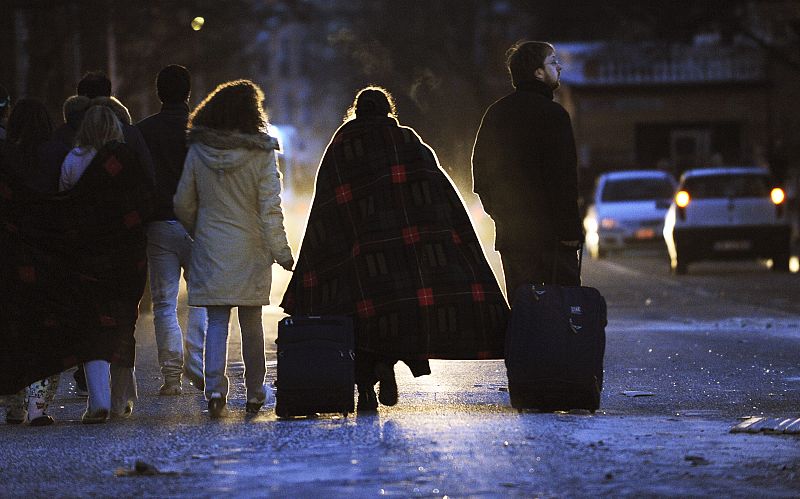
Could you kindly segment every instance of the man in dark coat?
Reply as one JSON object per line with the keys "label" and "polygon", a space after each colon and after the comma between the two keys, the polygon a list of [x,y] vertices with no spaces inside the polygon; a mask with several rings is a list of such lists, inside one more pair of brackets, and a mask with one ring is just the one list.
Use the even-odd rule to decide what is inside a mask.
{"label": "man in dark coat", "polygon": [[183,170],[184,161],[187,153],[186,130],[189,114],[190,74],[184,66],[170,65],[161,70],[156,79],[157,94],[162,103],[161,111],[144,119],[136,125],[141,132],[152,156],[155,168],[156,194],[155,212],[147,226],[148,245],[147,249],[150,277],[150,287],[153,304],[154,324],[159,362],[164,380],[159,395],[178,395],[182,393],[181,381],[183,372],[196,388],[203,390],[203,349],[206,326],[206,308],[189,307],[187,330],[183,335],[177,317],[177,299],[182,268],[186,272],[190,260],[192,240],[175,215],[172,201]]}
{"label": "man in dark coat", "polygon": [[480,196],[485,210],[494,220],[496,227],[495,247],[501,254],[508,296],[512,296],[515,289],[524,283],[580,285],[577,250],[583,239],[578,203],[576,152],[570,117],[561,105],[553,101],[553,91],[559,87],[561,67],[551,43],[527,41],[516,44],[508,52],[507,64],[515,91],[492,104],[486,111],[477,135],[472,157],[474,192]]}

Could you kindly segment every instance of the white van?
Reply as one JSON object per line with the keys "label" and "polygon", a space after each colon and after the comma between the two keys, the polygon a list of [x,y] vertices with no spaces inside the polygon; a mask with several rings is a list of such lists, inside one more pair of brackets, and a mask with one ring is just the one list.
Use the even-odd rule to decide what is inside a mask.
{"label": "white van", "polygon": [[784,192],[773,180],[766,169],[757,167],[723,167],[687,170],[681,177],[679,187],[666,215],[663,233],[669,254],[673,273],[686,275],[689,263],[703,260],[761,258],[772,259],[774,271],[788,271],[790,255],[790,225],[788,219]]}

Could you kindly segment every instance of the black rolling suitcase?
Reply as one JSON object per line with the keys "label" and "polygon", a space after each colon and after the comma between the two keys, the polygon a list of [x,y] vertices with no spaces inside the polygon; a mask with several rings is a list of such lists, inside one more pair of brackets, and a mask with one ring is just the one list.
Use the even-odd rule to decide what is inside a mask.
{"label": "black rolling suitcase", "polygon": [[603,361],[605,349],[606,302],[597,289],[591,287],[547,285],[543,286],[524,285],[516,289],[513,299],[511,316],[506,336],[505,357],[511,406],[518,409],[534,409],[542,411],[585,409],[593,412],[599,408],[603,379]]}
{"label": "black rolling suitcase", "polygon": [[354,332],[352,319],[345,316],[302,316],[285,318],[279,322],[277,340],[276,415],[281,418],[311,415],[318,413],[340,413],[345,415],[354,411]]}

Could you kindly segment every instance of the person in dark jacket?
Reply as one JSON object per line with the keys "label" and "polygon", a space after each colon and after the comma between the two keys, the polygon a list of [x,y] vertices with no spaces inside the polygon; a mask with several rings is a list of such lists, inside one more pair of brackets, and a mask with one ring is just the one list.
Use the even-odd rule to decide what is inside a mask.
{"label": "person in dark jacket", "polygon": [[178,395],[182,393],[181,379],[183,372],[196,388],[203,390],[203,348],[207,322],[206,309],[202,307],[189,307],[187,330],[183,335],[177,317],[177,301],[181,271],[187,272],[190,260],[192,239],[176,218],[172,200],[182,173],[187,152],[186,131],[189,114],[190,74],[184,66],[170,64],[160,71],[156,79],[157,94],[162,104],[161,111],[144,119],[136,125],[143,135],[154,161],[156,186],[156,204],[154,213],[147,227],[147,249],[155,331],[159,362],[164,380],[159,395]]}
{"label": "person in dark jacket", "polygon": [[3,147],[2,158],[3,168],[8,174],[13,176],[29,189],[42,193],[52,193],[57,192],[60,172],[60,164],[54,168],[47,165],[42,158],[43,147],[49,140],[53,131],[52,121],[45,105],[37,99],[29,98],[23,98],[18,101],[12,110],[9,120],[6,141]]}
{"label": "person in dark jacket", "polygon": [[[90,71],[84,75],[77,85],[77,95],[94,99],[100,97],[109,97],[117,103],[115,111],[120,111],[120,106],[125,111],[117,114],[121,120],[125,143],[134,150],[139,157],[145,170],[145,174],[150,176],[152,181],[154,168],[150,153],[139,129],[132,125],[129,114],[126,119],[123,115],[128,112],[117,99],[111,97],[112,89],[111,82],[103,71]],[[43,159],[48,165],[59,168],[66,156],[74,146],[75,137],[82,118],[82,113],[77,113],[68,119],[65,111],[65,122],[53,132],[53,139],[46,148]]]}
{"label": "person in dark jacket", "polygon": [[580,281],[577,251],[583,239],[578,203],[576,152],[570,117],[564,108],[553,100],[553,93],[560,85],[561,66],[552,45],[546,42],[526,41],[515,44],[507,53],[507,64],[515,91],[492,104],[485,113],[476,138],[472,157],[474,192],[479,195],[485,210],[494,220],[496,227],[495,247],[501,254],[508,296],[512,296],[518,286],[525,283],[579,285]]}
{"label": "person in dark jacket", "polygon": [[[23,98],[17,102],[9,117],[7,135],[0,146],[0,174],[9,176],[31,191],[42,193],[56,192],[59,171],[48,171],[41,161],[43,145],[48,141],[53,130],[52,121],[44,104],[37,99]],[[48,405],[52,402],[58,386],[60,375],[55,374],[33,382],[25,389],[10,397],[7,407],[6,424],[19,424],[27,420],[32,427],[53,424],[53,418],[47,414]],[[0,94],[0,103],[4,96]]]}

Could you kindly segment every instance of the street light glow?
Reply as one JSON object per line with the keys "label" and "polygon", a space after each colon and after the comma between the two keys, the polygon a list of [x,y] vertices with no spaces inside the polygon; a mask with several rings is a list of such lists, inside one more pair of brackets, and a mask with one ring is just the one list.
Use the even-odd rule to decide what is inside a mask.
{"label": "street light glow", "polygon": [[191,26],[194,31],[198,31],[202,29],[203,26],[205,21],[203,17],[198,16],[194,18],[191,22]]}

